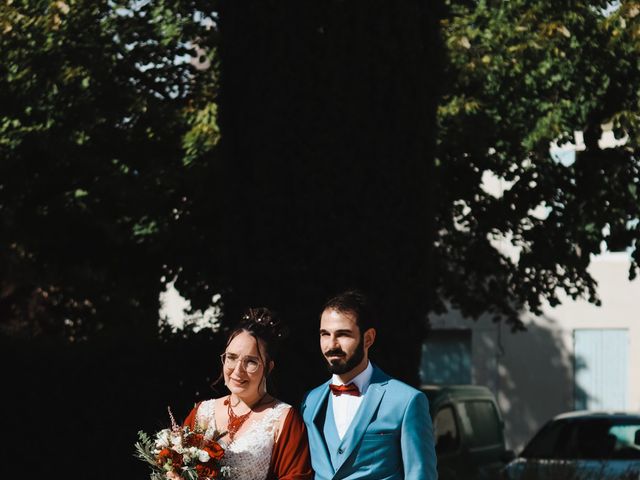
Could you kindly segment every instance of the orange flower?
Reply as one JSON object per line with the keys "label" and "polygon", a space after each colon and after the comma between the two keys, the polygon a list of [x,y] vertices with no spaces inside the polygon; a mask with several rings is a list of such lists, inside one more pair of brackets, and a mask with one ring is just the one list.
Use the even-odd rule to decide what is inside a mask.
{"label": "orange flower", "polygon": [[176,452],[168,448],[163,448],[160,452],[157,457],[157,463],[162,466],[163,465],[171,459],[172,465],[176,468],[180,468],[182,465],[182,456]]}
{"label": "orange flower", "polygon": [[214,461],[210,461],[203,464],[197,464],[195,468],[199,479],[202,478],[210,478],[212,479],[218,477],[219,471],[217,465]]}
{"label": "orange flower", "polygon": [[209,441],[201,448],[206,451],[212,459],[219,460],[224,456],[224,451],[220,444],[214,441]]}
{"label": "orange flower", "polygon": [[167,448],[163,448],[159,453],[157,457],[157,462],[159,465],[163,465],[171,456],[171,450]]}

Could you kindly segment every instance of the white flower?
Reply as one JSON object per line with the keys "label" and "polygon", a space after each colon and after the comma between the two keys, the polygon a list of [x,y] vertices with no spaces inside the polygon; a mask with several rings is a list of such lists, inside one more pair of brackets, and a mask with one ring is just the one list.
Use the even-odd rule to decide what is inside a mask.
{"label": "white flower", "polygon": [[208,462],[210,459],[210,457],[207,451],[203,450],[199,450],[198,453],[198,460],[203,463]]}
{"label": "white flower", "polygon": [[171,432],[170,437],[171,444],[176,448],[178,448],[182,447],[182,437],[181,433]]}
{"label": "white flower", "polygon": [[169,447],[170,443],[169,442],[169,438],[170,430],[166,429],[165,430],[161,430],[157,435],[156,437],[155,446],[160,449]]}
{"label": "white flower", "polygon": [[183,450],[183,460],[185,464],[187,464],[191,463],[192,459],[198,458],[199,453],[199,449],[196,447],[190,447]]}

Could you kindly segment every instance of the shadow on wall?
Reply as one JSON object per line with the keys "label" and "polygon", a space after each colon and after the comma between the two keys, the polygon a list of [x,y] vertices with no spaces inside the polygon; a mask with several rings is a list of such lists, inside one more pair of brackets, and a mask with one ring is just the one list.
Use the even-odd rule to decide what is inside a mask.
{"label": "shadow on wall", "polygon": [[[554,319],[549,317],[539,317],[527,323],[527,332],[511,333],[504,325],[496,326],[494,335],[487,334],[481,335],[479,348],[495,352],[496,373],[492,383],[502,409],[506,424],[505,433],[511,448],[519,452],[538,429],[548,420],[558,414],[574,409],[575,402],[574,397],[586,399],[587,393],[574,385],[574,364],[572,351],[568,350],[571,340]],[[482,375],[477,375],[477,379],[482,381]]]}
{"label": "shadow on wall", "polygon": [[[574,386],[575,369],[586,368],[583,358],[574,365],[571,331],[563,330],[555,319],[547,316],[524,319],[527,326],[526,332],[511,333],[509,326],[493,322],[489,316],[484,316],[475,321],[462,317],[460,313],[452,310],[448,314],[430,319],[432,328],[425,343],[421,368],[422,379],[428,383],[472,383],[486,386],[492,390],[497,398],[505,420],[505,434],[509,448],[519,452],[537,430],[548,420],[558,414],[574,409],[575,399],[587,399],[587,392]],[[468,375],[460,375],[460,370],[466,370]]]}

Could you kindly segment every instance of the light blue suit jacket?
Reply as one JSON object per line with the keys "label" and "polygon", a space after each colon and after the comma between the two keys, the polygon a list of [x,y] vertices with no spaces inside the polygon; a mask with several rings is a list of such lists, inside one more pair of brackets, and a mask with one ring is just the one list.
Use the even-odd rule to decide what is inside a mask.
{"label": "light blue suit jacket", "polygon": [[323,432],[329,392],[329,381],[309,392],[302,403],[301,410],[308,432],[313,468],[316,480],[366,479],[371,480],[436,480],[437,476],[432,424],[429,412],[428,400],[423,393],[389,376],[375,366],[370,385],[352,422],[335,452],[329,452],[329,444],[323,436]]}

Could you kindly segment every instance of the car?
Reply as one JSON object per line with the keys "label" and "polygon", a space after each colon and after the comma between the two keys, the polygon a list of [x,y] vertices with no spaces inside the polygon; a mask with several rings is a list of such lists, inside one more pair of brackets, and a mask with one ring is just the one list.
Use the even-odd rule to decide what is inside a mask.
{"label": "car", "polygon": [[640,480],[640,414],[580,411],[561,414],[548,421],[533,437],[519,456],[506,466],[502,475],[503,480],[523,480],[533,478],[543,480],[561,479],[576,480]]}
{"label": "car", "polygon": [[505,447],[504,424],[495,396],[487,387],[475,385],[423,385],[421,389],[429,399],[431,416],[433,420],[436,453],[439,480],[486,480],[498,478],[500,472],[507,462],[514,458],[514,454]]}

